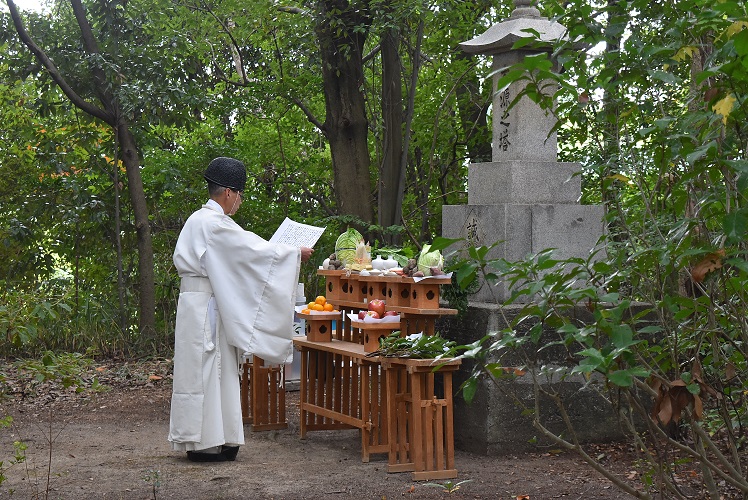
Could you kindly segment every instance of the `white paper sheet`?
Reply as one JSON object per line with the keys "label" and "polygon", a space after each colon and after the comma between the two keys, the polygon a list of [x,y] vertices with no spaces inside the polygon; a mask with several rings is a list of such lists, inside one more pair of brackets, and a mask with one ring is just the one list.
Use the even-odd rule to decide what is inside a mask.
{"label": "white paper sheet", "polygon": [[325,230],[325,227],[319,227],[296,222],[286,217],[269,241],[272,243],[281,243],[299,247],[308,247],[312,248],[316,243]]}
{"label": "white paper sheet", "polygon": [[381,318],[376,319],[370,316],[365,316],[363,320],[359,319],[357,313],[348,313],[347,315],[350,320],[353,321],[368,323],[393,323],[400,322],[400,315],[385,316]]}

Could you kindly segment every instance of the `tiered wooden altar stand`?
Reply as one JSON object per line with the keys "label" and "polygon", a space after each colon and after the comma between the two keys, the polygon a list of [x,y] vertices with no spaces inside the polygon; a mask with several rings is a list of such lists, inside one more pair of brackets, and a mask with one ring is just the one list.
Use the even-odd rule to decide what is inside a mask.
{"label": "tiered wooden altar stand", "polygon": [[[352,428],[361,429],[362,461],[368,462],[371,453],[388,453],[388,472],[412,471],[414,480],[455,478],[452,386],[452,373],[459,368],[460,360],[449,359],[440,361],[372,356],[368,354],[379,349],[379,338],[399,329],[403,335],[419,333],[432,336],[437,317],[458,313],[453,309],[439,308],[439,285],[451,283],[450,278],[430,278],[417,283],[411,278],[383,276],[361,276],[340,271],[320,271],[326,279],[326,298],[342,311],[336,317],[330,340],[315,335],[321,327],[327,328],[329,319],[317,313],[303,316],[307,326],[307,337],[295,337],[294,344],[301,352],[300,434],[303,439],[307,431]],[[350,320],[347,315],[367,308],[366,301],[375,298],[384,298],[388,310],[397,310],[401,317],[400,323],[373,323]]]}
{"label": "tiered wooden altar stand", "polygon": [[279,365],[266,365],[264,360],[254,355],[249,359],[245,359],[242,364],[240,385],[241,389],[241,399],[242,419],[244,424],[252,424],[252,431],[262,431],[287,428],[285,397],[285,382],[283,378],[283,367]]}

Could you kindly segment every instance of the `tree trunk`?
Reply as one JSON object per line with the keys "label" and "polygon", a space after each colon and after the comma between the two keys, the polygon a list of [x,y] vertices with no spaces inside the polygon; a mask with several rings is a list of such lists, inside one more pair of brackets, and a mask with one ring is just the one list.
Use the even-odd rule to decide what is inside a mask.
{"label": "tree trunk", "polygon": [[384,227],[400,224],[400,213],[396,211],[399,192],[403,132],[402,128],[403,118],[402,86],[401,79],[401,62],[398,50],[398,31],[394,28],[389,28],[383,35],[381,41],[382,73],[382,111],[384,128],[382,165],[379,170],[378,189],[378,224]]}
{"label": "tree trunk", "polygon": [[135,140],[126,122],[120,119],[120,124],[117,128],[123,161],[128,179],[128,189],[133,209],[137,237],[138,257],[139,293],[139,329],[141,336],[152,336],[155,332],[155,283],[153,250],[148,208],[140,172],[140,161]]}
{"label": "tree trunk", "polygon": [[[364,96],[361,89],[364,81],[361,51],[365,41],[369,21],[360,14],[366,9],[349,5],[349,1],[321,0],[318,4],[319,19],[316,28],[320,49],[324,91],[326,106],[326,115],[323,130],[330,144],[334,179],[334,190],[340,213],[355,216],[367,224],[374,221],[370,174],[370,160],[368,146],[368,128]],[[365,28],[354,33],[354,26]],[[339,29],[342,23],[345,29]],[[329,22],[335,20],[334,26]]]}

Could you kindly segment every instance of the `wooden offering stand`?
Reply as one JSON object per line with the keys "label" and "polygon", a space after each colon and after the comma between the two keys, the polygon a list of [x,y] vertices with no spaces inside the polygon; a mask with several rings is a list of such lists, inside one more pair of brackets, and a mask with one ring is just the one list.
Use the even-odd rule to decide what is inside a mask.
{"label": "wooden offering stand", "polygon": [[388,437],[386,384],[376,356],[369,357],[361,344],[334,339],[330,342],[313,342],[304,337],[295,337],[293,341],[301,356],[300,407],[300,438],[305,439],[307,431],[359,428],[360,429],[362,462],[368,462],[371,453],[389,453]]}
{"label": "wooden offering stand", "polygon": [[296,313],[299,318],[305,320],[306,335],[308,340],[318,342],[330,342],[335,336],[335,332],[333,328],[333,323],[335,320],[337,328],[337,324],[341,319],[341,312],[328,312],[316,311],[308,314]]}
{"label": "wooden offering stand", "polygon": [[400,322],[369,322],[352,320],[349,325],[353,328],[357,328],[363,332],[363,340],[364,352],[370,353],[378,350],[380,346],[380,339],[386,337],[396,330],[400,330]]}
{"label": "wooden offering stand", "polygon": [[454,459],[453,403],[452,394],[452,373],[458,369],[462,360],[456,359],[441,360],[380,357],[380,363],[385,372],[389,402],[387,407],[390,451],[388,455],[388,472],[412,471],[414,480],[448,479],[457,477]]}
{"label": "wooden offering stand", "polygon": [[252,431],[261,431],[287,428],[285,405],[285,382],[283,378],[283,365],[266,365],[264,360],[256,356],[243,360],[241,371],[240,387],[242,418],[244,424],[252,424]]}
{"label": "wooden offering stand", "polygon": [[451,284],[451,278],[443,277],[432,277],[424,278],[417,281],[413,278],[403,278],[403,282],[410,282],[409,291],[410,290],[408,307],[416,309],[439,309],[440,289],[440,285],[444,285]]}

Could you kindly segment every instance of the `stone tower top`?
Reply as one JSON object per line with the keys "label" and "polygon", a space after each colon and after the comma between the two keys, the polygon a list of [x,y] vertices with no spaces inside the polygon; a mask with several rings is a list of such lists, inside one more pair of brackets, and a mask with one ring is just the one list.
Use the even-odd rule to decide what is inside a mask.
{"label": "stone tower top", "polygon": [[515,8],[508,20],[495,24],[482,34],[470,40],[459,44],[462,50],[467,53],[493,55],[510,51],[515,42],[524,38],[533,37],[537,33],[538,41],[548,45],[548,50],[551,50],[551,44],[560,40],[565,40],[567,31],[563,25],[541,16],[539,10],[533,6],[531,0],[515,0]]}
{"label": "stone tower top", "polygon": [[532,0],[514,0],[515,8],[510,17],[512,18],[525,17],[540,17],[540,11],[532,5]]}

